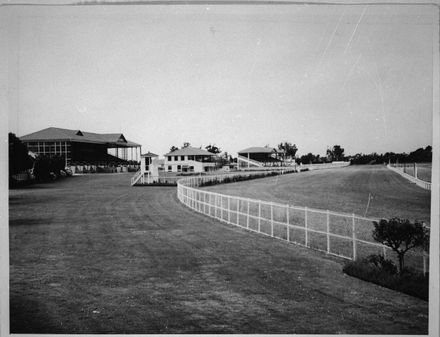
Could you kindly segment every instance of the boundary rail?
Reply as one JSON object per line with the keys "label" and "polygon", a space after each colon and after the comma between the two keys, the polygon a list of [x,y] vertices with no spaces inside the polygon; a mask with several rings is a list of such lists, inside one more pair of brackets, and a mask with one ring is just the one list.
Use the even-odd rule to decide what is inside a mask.
{"label": "boundary rail", "polygon": [[403,167],[393,167],[392,165],[388,164],[387,167],[391,170],[397,173],[406,179],[414,183],[418,186],[423,188],[427,190],[431,190],[431,183],[417,178],[405,172]]}
{"label": "boundary rail", "polygon": [[[381,254],[397,263],[397,256],[390,248],[374,241],[371,234],[374,227],[372,222],[379,220],[350,214],[290,205],[222,194],[200,189],[200,185],[209,181],[214,180],[219,183],[232,176],[247,176],[257,174],[257,172],[191,177],[182,178],[177,181],[177,196],[180,202],[195,211],[229,224],[235,225],[250,231],[316,250],[345,259],[353,260],[373,254]],[[406,258],[406,265],[427,273],[429,269],[429,255],[421,250],[408,251]]]}

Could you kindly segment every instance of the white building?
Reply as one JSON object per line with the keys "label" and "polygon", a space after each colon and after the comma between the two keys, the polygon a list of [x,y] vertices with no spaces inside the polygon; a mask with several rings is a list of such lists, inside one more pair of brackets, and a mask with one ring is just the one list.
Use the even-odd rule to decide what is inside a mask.
{"label": "white building", "polygon": [[196,172],[196,173],[209,171],[215,169],[215,164],[214,160],[215,154],[201,149],[188,146],[178,150],[165,154],[164,171],[167,172]]}

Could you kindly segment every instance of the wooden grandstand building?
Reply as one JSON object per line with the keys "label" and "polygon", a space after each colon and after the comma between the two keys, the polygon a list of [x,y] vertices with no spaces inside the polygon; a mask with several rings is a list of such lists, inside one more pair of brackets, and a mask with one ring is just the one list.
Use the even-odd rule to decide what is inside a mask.
{"label": "wooden grandstand building", "polygon": [[238,152],[237,163],[239,169],[250,168],[256,168],[268,166],[282,166],[284,163],[284,151],[274,148],[266,146],[267,147],[252,147],[244,149]]}
{"label": "wooden grandstand building", "polygon": [[21,137],[20,140],[27,145],[29,151],[37,155],[43,155],[51,157],[56,156],[60,156],[65,158],[66,166],[81,164],[98,165],[118,165],[126,163],[130,160],[136,162],[140,162],[141,145],[127,140],[122,133],[102,134],[87,132],[80,130],[72,130],[53,127],[50,127]]}

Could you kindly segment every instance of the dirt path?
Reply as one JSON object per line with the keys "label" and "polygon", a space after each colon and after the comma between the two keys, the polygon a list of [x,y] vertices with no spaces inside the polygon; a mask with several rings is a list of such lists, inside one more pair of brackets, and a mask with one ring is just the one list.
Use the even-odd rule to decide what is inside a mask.
{"label": "dirt path", "polygon": [[316,333],[427,334],[427,302],[346,276],[341,272],[342,262],[319,253],[245,231],[192,212],[177,201],[174,188],[129,186],[130,174],[75,177],[55,184],[48,184],[24,190],[11,190],[10,195],[10,273],[11,333],[272,333]]}

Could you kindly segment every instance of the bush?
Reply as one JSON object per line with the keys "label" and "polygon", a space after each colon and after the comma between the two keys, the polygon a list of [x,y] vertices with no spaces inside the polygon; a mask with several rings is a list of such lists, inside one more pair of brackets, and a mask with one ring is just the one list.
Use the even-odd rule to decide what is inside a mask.
{"label": "bush", "polygon": [[387,288],[395,290],[420,298],[424,300],[428,300],[429,294],[429,276],[406,268],[401,272],[397,274],[397,268],[392,261],[384,259],[383,256],[379,257],[374,255],[358,261],[350,261],[344,266],[343,271],[348,275],[370,282],[374,283]]}

